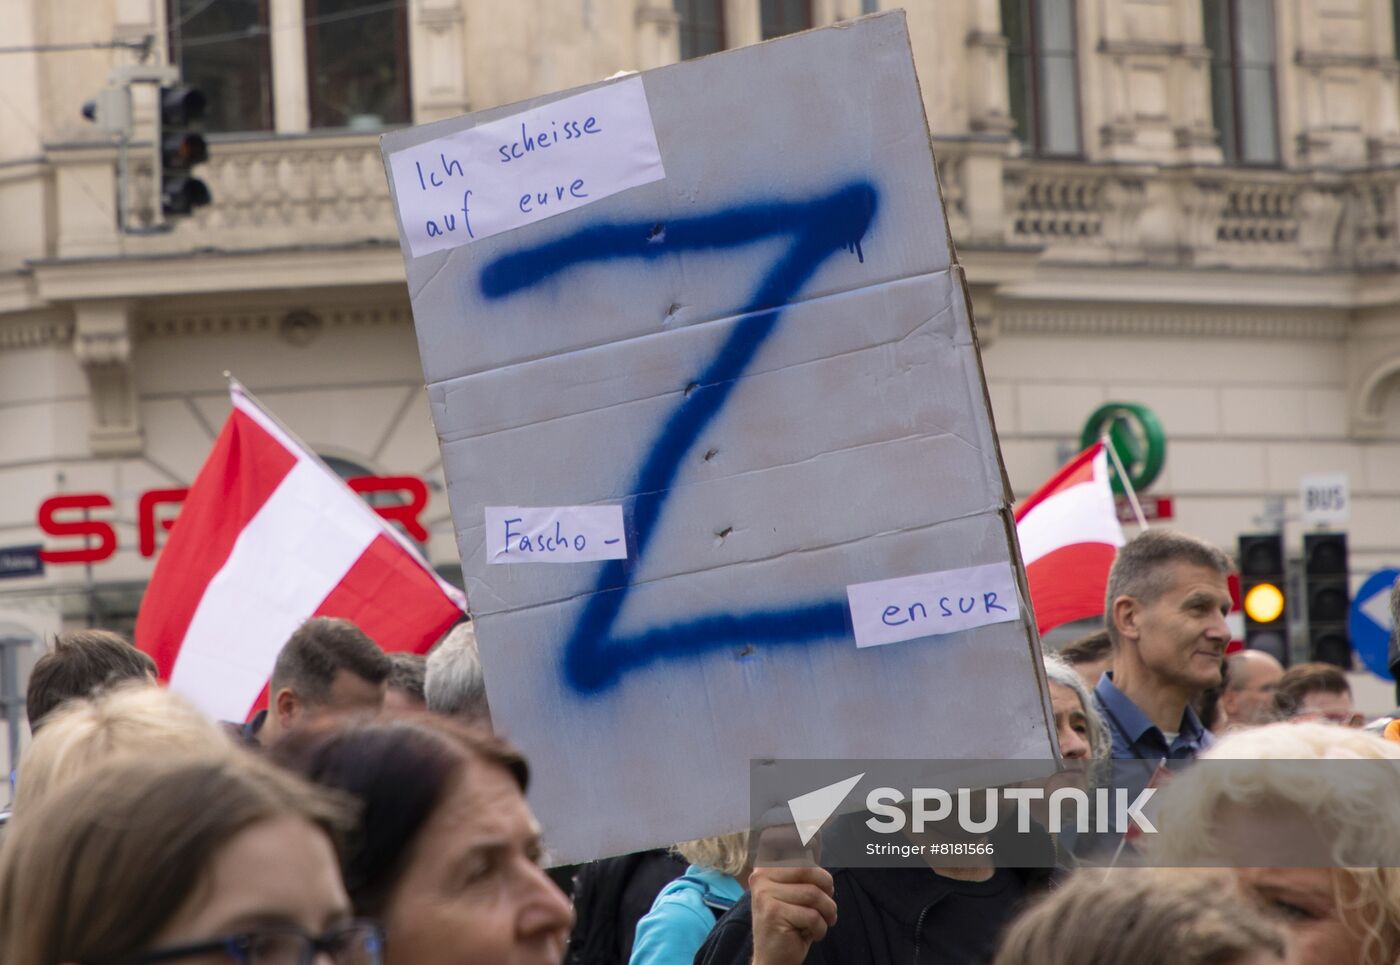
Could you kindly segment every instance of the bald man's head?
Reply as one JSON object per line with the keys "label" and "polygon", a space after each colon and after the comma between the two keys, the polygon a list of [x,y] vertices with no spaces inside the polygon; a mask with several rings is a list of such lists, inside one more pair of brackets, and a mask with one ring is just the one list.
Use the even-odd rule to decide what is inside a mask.
{"label": "bald man's head", "polygon": [[1227,714],[1230,725],[1236,727],[1249,727],[1271,722],[1274,718],[1273,694],[1284,671],[1277,659],[1265,652],[1258,650],[1241,650],[1227,657],[1227,685],[1221,697],[1221,705]]}

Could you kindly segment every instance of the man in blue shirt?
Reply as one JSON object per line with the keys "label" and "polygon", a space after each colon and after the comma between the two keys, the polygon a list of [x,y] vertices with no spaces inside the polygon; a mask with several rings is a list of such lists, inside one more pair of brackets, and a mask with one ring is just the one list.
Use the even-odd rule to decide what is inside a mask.
{"label": "man in blue shirt", "polygon": [[1113,648],[1113,670],[1102,675],[1093,695],[1111,734],[1113,759],[1193,759],[1214,741],[1190,705],[1207,688],[1220,685],[1224,650],[1232,635],[1224,619],[1232,604],[1226,580],[1233,566],[1224,552],[1190,536],[1163,530],[1148,530],[1120,548],[1109,577],[1104,618]]}

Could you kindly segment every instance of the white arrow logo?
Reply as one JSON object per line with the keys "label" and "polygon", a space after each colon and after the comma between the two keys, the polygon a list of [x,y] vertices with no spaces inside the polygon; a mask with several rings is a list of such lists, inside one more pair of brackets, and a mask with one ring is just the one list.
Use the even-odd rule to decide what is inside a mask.
{"label": "white arrow logo", "polygon": [[802,844],[806,846],[864,776],[865,772],[795,797],[787,802]]}
{"label": "white arrow logo", "polygon": [[1369,618],[1381,628],[1389,632],[1394,631],[1389,605],[1390,588],[1386,587],[1379,590],[1360,604],[1359,609]]}

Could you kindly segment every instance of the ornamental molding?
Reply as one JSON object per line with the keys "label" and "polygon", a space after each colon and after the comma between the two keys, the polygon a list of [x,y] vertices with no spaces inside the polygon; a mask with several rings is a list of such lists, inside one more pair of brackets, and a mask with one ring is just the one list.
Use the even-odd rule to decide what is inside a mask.
{"label": "ornamental molding", "polygon": [[1121,39],[1101,38],[1097,46],[1098,52],[1119,56],[1155,56],[1170,57],[1179,56],[1186,52],[1188,46],[1178,41],[1135,39]]}
{"label": "ornamental molding", "polygon": [[418,23],[431,29],[438,30],[461,24],[465,21],[465,15],[460,5],[455,3],[446,6],[432,5],[425,3],[420,5],[417,12]]}
{"label": "ornamental molding", "polygon": [[285,321],[292,316],[313,315],[319,322],[322,330],[332,330],[410,324],[412,320],[410,308],[403,304],[326,307],[288,307],[224,308],[206,311],[161,312],[143,316],[138,324],[141,338],[154,338],[286,331]]}
{"label": "ornamental molding", "polygon": [[679,13],[670,5],[663,6],[646,3],[641,3],[635,10],[634,19],[635,23],[640,26],[654,24],[664,36],[671,30],[679,27],[681,20]]}
{"label": "ornamental molding", "polygon": [[1309,69],[1348,68],[1374,69],[1393,66],[1395,59],[1368,53],[1360,53],[1329,51],[1300,48],[1296,50],[1294,60],[1298,66]]}
{"label": "ornamental molding", "polygon": [[1009,48],[1009,42],[1005,35],[986,31],[974,30],[966,34],[965,42],[968,47],[981,47],[995,49],[1005,49]]}
{"label": "ornamental molding", "polygon": [[1128,308],[1084,309],[1080,308],[1014,307],[1001,303],[997,309],[998,330],[1003,334],[1036,334],[1158,337],[1224,337],[1341,340],[1347,337],[1348,323],[1345,312],[1238,311],[1234,312],[1165,311]]}
{"label": "ornamental molding", "polygon": [[1164,41],[1137,39],[1116,39],[1104,38],[1099,41],[1097,48],[1099,52],[1115,57],[1160,57],[1180,59],[1193,62],[1210,61],[1212,54],[1210,48],[1204,45],[1171,41]]}
{"label": "ornamental molding", "polygon": [[14,321],[8,319],[0,327],[0,350],[6,350],[35,348],[50,345],[66,345],[72,342],[75,328],[75,323],[71,317],[56,316]]}

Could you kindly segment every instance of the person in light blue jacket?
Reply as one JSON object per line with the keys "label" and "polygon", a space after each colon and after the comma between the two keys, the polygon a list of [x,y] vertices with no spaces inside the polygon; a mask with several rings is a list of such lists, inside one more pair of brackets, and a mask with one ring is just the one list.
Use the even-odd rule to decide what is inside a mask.
{"label": "person in light blue jacket", "polygon": [[749,831],[681,843],[676,849],[689,863],[686,873],[663,888],[648,913],[638,923],[629,965],[689,965],[719,918],[743,896],[751,867],[749,856]]}

